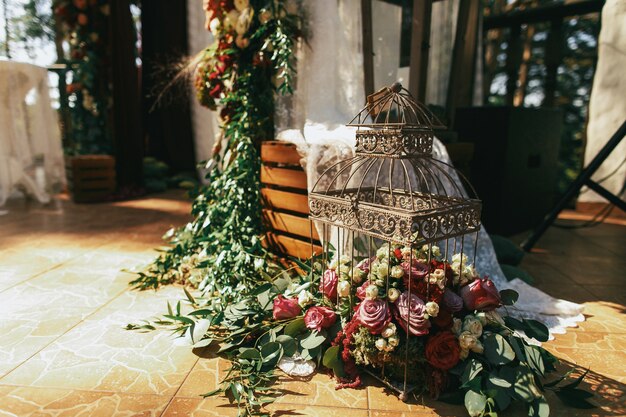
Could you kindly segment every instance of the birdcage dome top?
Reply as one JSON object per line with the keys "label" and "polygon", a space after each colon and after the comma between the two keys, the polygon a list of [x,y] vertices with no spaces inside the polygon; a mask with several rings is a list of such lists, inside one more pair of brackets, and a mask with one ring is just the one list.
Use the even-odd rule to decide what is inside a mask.
{"label": "birdcage dome top", "polygon": [[446,128],[433,113],[424,105],[414,100],[410,93],[398,82],[382,89],[368,97],[366,106],[360,111],[348,125],[357,128],[356,139],[356,153],[366,155],[377,155],[398,158],[407,158],[431,153],[435,130]]}
{"label": "birdcage dome top", "polygon": [[[408,245],[421,245],[477,231],[480,227],[481,204],[469,182],[464,179],[465,185],[458,180],[464,176],[450,165],[432,157],[433,130],[431,125],[402,124],[386,128],[376,123],[368,125],[358,125],[356,155],[351,158],[340,160],[324,171],[309,194],[310,218],[330,224],[346,228],[380,238]],[[398,114],[416,114],[415,109],[425,109],[399,87],[386,87],[387,100],[398,100],[399,106]],[[359,143],[359,133],[364,133]],[[373,137],[374,145],[367,137]]]}

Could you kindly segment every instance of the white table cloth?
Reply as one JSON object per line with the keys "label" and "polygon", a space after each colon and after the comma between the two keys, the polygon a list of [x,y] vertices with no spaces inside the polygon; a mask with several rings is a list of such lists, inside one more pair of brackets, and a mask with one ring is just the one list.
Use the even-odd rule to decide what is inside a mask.
{"label": "white table cloth", "polygon": [[50,201],[50,190],[65,185],[64,159],[59,125],[56,113],[52,107],[49,94],[48,71],[44,68],[29,64],[4,60],[0,60],[0,207],[4,205],[12,192],[19,188],[43,203]]}

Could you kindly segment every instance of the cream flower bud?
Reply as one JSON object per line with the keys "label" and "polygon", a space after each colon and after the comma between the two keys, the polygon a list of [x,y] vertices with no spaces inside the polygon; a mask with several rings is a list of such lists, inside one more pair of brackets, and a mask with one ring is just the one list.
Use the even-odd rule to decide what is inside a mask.
{"label": "cream flower bud", "polygon": [[463,324],[463,331],[468,331],[473,335],[477,337],[482,336],[483,326],[480,320],[472,315],[469,315],[465,317]]}
{"label": "cream flower bud", "polygon": [[238,48],[239,47],[240,49],[244,49],[248,47],[250,42],[249,38],[246,38],[240,35],[236,38],[235,42]]}
{"label": "cream flower bud", "polygon": [[390,275],[391,277],[396,279],[403,278],[404,274],[404,270],[399,266],[394,266],[391,268]]}
{"label": "cream flower bud", "polygon": [[378,297],[379,291],[377,286],[375,285],[369,285],[366,289],[366,298],[369,299],[375,299]]}
{"label": "cream flower bud", "polygon": [[378,350],[383,351],[387,346],[387,342],[385,339],[381,338],[380,338],[376,340],[375,345]]}
{"label": "cream flower bud", "polygon": [[228,12],[224,18],[223,22],[224,28],[228,31],[235,29],[240,13],[240,12],[235,9],[234,9],[229,12]]}
{"label": "cream flower bud", "polygon": [[389,248],[388,244],[385,244],[379,248],[376,253],[376,255],[378,259],[383,259],[388,257],[389,255]]}
{"label": "cream flower bud", "polygon": [[441,251],[439,247],[440,246],[433,245],[431,249],[431,254],[435,257],[440,257],[441,255]]}
{"label": "cream flower bud", "polygon": [[467,255],[458,253],[452,256],[452,263],[456,263],[466,265],[467,263],[468,259]]}
{"label": "cream flower bud", "polygon": [[505,326],[505,322],[502,316],[495,310],[491,310],[491,311],[484,312],[486,320],[491,323],[495,323],[501,325],[501,326]]}
{"label": "cream flower bud", "polygon": [[385,345],[384,350],[385,352],[389,352],[393,351],[395,347],[391,345],[387,342],[386,347]]}
{"label": "cream flower bud", "polygon": [[352,270],[352,282],[356,284],[360,284],[363,280],[366,274],[360,269],[358,268],[356,268]]}
{"label": "cream flower bud", "polygon": [[462,324],[463,324],[461,320],[457,318],[453,318],[453,324],[451,330],[454,334],[459,335],[461,332],[462,328]]}
{"label": "cream flower bud", "polygon": [[347,297],[350,295],[351,289],[351,285],[349,281],[340,281],[337,288],[338,294],[341,297]]}
{"label": "cream flower bud", "polygon": [[298,304],[302,307],[304,307],[312,303],[314,300],[313,294],[306,290],[302,290],[298,295]]}
{"label": "cream flower bud", "polygon": [[385,281],[380,279],[374,281],[375,285],[379,286],[380,287],[384,287],[385,285]]}
{"label": "cream flower bud", "polygon": [[390,288],[388,291],[387,296],[388,300],[393,303],[397,300],[400,295],[401,294],[399,290],[395,288]]}
{"label": "cream flower bud", "polygon": [[396,334],[396,328],[395,324],[391,323],[389,323],[383,330],[381,334],[382,337],[387,338],[388,338]]}
{"label": "cream flower bud", "polygon": [[249,7],[249,0],[234,0],[234,5],[237,10],[241,12],[242,11],[246,8]]}
{"label": "cream flower bud", "polygon": [[336,270],[338,265],[338,263],[336,259],[333,259],[328,266],[328,269],[332,270]]}
{"label": "cream flower bud", "polygon": [[345,255],[341,255],[339,262],[341,264],[347,264],[351,262],[351,258],[349,256],[344,254]]}
{"label": "cream flower bud", "polygon": [[351,272],[351,268],[348,265],[344,264],[340,264],[338,270],[339,268],[339,272],[347,275]]}
{"label": "cream flower bud", "polygon": [[478,341],[475,335],[468,331],[463,331],[459,336],[459,344],[462,349],[470,349],[475,346],[478,342]]}
{"label": "cream flower bud", "polygon": [[378,269],[377,267],[376,274],[381,278],[385,278],[388,276],[389,272],[389,264],[385,261],[378,263]]}
{"label": "cream flower bud", "polygon": [[427,302],[425,306],[427,314],[432,317],[437,317],[437,316],[439,312],[439,305],[435,302]]}
{"label": "cream flower bud", "polygon": [[395,348],[396,347],[399,345],[399,338],[395,336],[393,336],[387,339],[388,346],[389,345]]}
{"label": "cream flower bud", "polygon": [[259,20],[261,23],[262,24],[266,24],[268,21],[272,19],[272,13],[268,9],[264,9],[260,12],[259,16]]}

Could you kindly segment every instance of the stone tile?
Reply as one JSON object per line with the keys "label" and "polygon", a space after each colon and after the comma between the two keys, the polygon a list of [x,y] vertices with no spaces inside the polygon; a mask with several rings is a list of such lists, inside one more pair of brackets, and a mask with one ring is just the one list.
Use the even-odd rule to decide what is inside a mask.
{"label": "stone tile", "polygon": [[579,324],[579,329],[575,331],[595,332],[618,334],[626,333],[626,308],[622,304],[600,301],[598,302],[586,303],[584,312],[586,320]]}
{"label": "stone tile", "polygon": [[555,335],[555,339],[549,342],[547,345],[555,348],[570,348],[585,349],[608,350],[622,350],[626,351],[626,334],[617,334],[583,331],[576,331],[573,329],[565,334],[561,334]]}
{"label": "stone tile", "polygon": [[171,287],[158,292],[126,292],[102,309],[0,380],[4,384],[88,390],[98,390],[145,394],[173,395],[193,366],[197,359],[188,347],[174,345],[171,334],[166,331],[144,333],[127,331],[123,328],[127,323],[144,319],[161,314],[164,310],[166,300],[179,298],[180,288]]}
{"label": "stone tile", "polygon": [[[237,417],[237,406],[229,404],[227,399],[219,398],[211,398],[203,399],[181,398],[175,397],[163,414],[163,417],[175,417],[179,416],[192,417]],[[341,415],[347,417],[368,417],[368,411],[363,409],[335,407],[325,407],[308,405],[276,403],[267,406],[267,410],[273,412],[273,416],[299,416],[322,417],[335,417]]]}
{"label": "stone tile", "polygon": [[43,389],[28,387],[16,387],[0,386],[0,416],[13,416],[28,417],[32,416],[77,417],[107,417],[114,416],[118,417],[135,416],[155,417],[160,416],[169,401],[168,397],[152,395],[135,395],[106,392],[94,392],[70,390],[48,389]]}

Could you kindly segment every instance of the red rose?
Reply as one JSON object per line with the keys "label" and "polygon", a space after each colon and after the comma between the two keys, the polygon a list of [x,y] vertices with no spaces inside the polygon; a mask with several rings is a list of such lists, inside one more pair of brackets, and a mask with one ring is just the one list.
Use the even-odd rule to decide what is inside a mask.
{"label": "red rose", "polygon": [[219,83],[218,83],[209,91],[209,95],[213,98],[219,99],[221,96],[221,95],[223,88],[223,84]]}
{"label": "red rose", "polygon": [[318,332],[333,325],[336,321],[337,316],[335,312],[331,309],[327,307],[315,306],[308,309],[304,316],[304,320],[306,327],[312,330],[317,330]]}
{"label": "red rose", "polygon": [[332,300],[337,297],[337,291],[338,277],[337,273],[333,270],[328,269],[324,273],[320,282],[319,291],[324,295]]}
{"label": "red rose", "polygon": [[466,309],[471,311],[476,310],[488,311],[493,310],[501,305],[500,295],[496,287],[492,281],[487,278],[482,279],[477,279],[460,289],[460,294],[463,299],[464,303]]}
{"label": "red rose", "polygon": [[397,259],[400,260],[403,258],[402,254],[402,250],[400,248],[396,248],[394,251],[394,254]]}
{"label": "red rose", "polygon": [[355,314],[355,318],[358,322],[369,330],[373,334],[380,334],[391,320],[391,316],[387,302],[381,299],[367,299],[361,302]]}
{"label": "red rose", "polygon": [[413,335],[420,336],[428,334],[430,326],[429,320],[424,317],[425,311],[425,305],[423,301],[414,294],[410,294],[406,291],[400,295],[395,304],[396,308],[396,318],[397,320],[404,330]]}
{"label": "red rose", "polygon": [[404,278],[407,282],[410,276],[412,280],[424,280],[429,273],[429,269],[428,265],[421,263],[414,259],[413,260],[410,269],[409,267],[409,262],[402,262],[401,266],[405,273]]}
{"label": "red rose", "polygon": [[433,301],[440,305],[442,300],[444,292],[437,284],[430,284],[430,285],[426,282],[426,278],[417,280],[418,279],[411,279],[410,283],[407,275],[405,275],[404,281],[405,287],[411,289],[411,293],[416,295],[420,298],[425,301]]}
{"label": "red rose", "polygon": [[289,299],[285,298],[281,295],[278,295],[273,302],[273,319],[278,320],[293,318],[301,313],[301,308],[298,302],[297,298],[293,298]]}
{"label": "red rose", "polygon": [[425,347],[425,357],[429,364],[438,369],[444,370],[448,370],[455,366],[460,361],[460,347],[456,337],[451,331],[443,331],[429,338]]}

